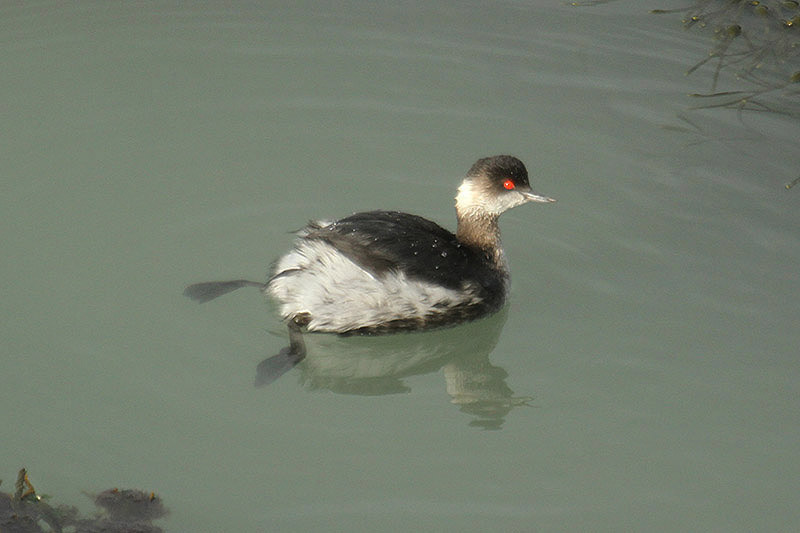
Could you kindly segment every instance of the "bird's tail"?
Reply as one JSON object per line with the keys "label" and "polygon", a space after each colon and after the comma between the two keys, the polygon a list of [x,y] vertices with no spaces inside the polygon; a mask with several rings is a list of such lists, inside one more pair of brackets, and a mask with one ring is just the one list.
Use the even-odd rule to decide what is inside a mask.
{"label": "bird's tail", "polygon": [[183,294],[191,299],[200,303],[204,303],[223,295],[245,286],[252,286],[264,289],[266,285],[263,283],[246,280],[233,280],[229,281],[217,281],[197,283],[189,286],[184,290]]}

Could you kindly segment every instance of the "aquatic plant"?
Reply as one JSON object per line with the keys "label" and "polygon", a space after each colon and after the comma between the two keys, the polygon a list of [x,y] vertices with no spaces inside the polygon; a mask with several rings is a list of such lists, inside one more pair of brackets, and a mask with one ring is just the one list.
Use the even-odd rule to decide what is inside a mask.
{"label": "aquatic plant", "polygon": [[[713,70],[709,92],[691,93],[691,97],[701,102],[691,109],[728,108],[744,111],[765,111],[800,116],[800,26],[800,2],[796,0],[696,0],[691,6],[674,9],[658,9],[651,12],[658,14],[683,13],[682,23],[689,29],[713,31],[713,46],[706,56],[687,70],[687,75],[691,75],[709,65]],[[734,90],[718,91],[723,73],[729,74],[743,86]],[[617,0],[587,0],[570,2],[574,6],[595,6]]]}
{"label": "aquatic plant", "polygon": [[[712,29],[715,44],[707,56],[688,69],[687,76],[708,65],[713,68],[710,92],[690,94],[694,98],[707,100],[694,108],[708,108],[725,107],[739,110],[766,111],[800,116],[800,6],[797,0],[699,0],[692,7],[675,10],[654,10],[659,14],[680,12],[684,14],[682,21],[687,28]],[[748,87],[739,90],[717,91],[722,72],[729,72]]]}
{"label": "aquatic plant", "polygon": [[[712,29],[714,45],[707,55],[688,69],[686,75],[691,75],[708,65],[713,68],[710,91],[691,93],[690,97],[701,102],[689,109],[725,108],[738,110],[740,120],[743,111],[757,111],[783,114],[793,117],[800,117],[800,16],[800,0],[696,0],[691,6],[675,9],[656,9],[651,13],[660,14],[683,13],[682,23],[689,29]],[[718,91],[722,73],[729,74],[743,87],[732,90]],[[595,6],[617,0],[586,0],[569,3],[574,6]],[[800,182],[800,176],[784,185],[789,190]],[[701,130],[685,117],[679,117],[697,131]]]}
{"label": "aquatic plant", "polygon": [[48,497],[37,493],[28,476],[27,470],[23,468],[18,472],[14,494],[0,492],[0,532],[13,531],[19,533],[61,532],[66,530],[78,533],[115,532],[159,533],[163,530],[150,522],[165,515],[167,511],[161,500],[155,493],[136,490],[109,489],[94,496],[95,505],[103,511],[90,518],[82,518],[75,507],[62,505],[52,506],[47,502]]}

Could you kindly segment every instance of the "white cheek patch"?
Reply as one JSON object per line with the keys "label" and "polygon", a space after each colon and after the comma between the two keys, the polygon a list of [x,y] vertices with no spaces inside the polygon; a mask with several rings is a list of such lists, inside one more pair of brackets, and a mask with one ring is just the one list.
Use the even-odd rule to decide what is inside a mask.
{"label": "white cheek patch", "polygon": [[335,248],[324,241],[300,240],[294,249],[277,262],[274,276],[268,283],[267,292],[281,303],[280,312],[285,320],[302,313],[308,313],[311,319],[307,327],[311,331],[345,332],[350,330],[380,325],[398,319],[421,319],[446,312],[455,305],[478,304],[481,300],[467,287],[458,291],[421,281],[409,279],[401,272],[389,272],[378,277],[358,266]]}
{"label": "white cheek patch", "polygon": [[458,189],[456,200],[456,208],[458,213],[469,216],[472,214],[498,216],[505,211],[529,201],[522,194],[513,191],[503,192],[496,194],[482,186],[472,179],[465,179]]}

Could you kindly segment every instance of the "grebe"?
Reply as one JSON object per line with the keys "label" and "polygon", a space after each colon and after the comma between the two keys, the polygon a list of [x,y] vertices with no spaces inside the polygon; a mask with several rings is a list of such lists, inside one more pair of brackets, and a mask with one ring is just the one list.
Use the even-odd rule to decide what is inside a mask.
{"label": "grebe", "polygon": [[256,286],[280,303],[280,313],[289,326],[292,344],[286,351],[296,354],[303,350],[300,330],[343,334],[362,333],[367,334],[431,328],[475,319],[497,311],[505,301],[509,284],[509,271],[501,245],[498,221],[500,213],[527,202],[552,202],[556,200],[532,193],[525,164],[513,156],[500,155],[480,159],[472,166],[458,189],[456,199],[457,229],[455,234],[422,217],[393,211],[374,211],[359,213],[331,222],[312,222],[299,232],[293,249],[276,262],[266,284],[244,280],[198,283],[185,288],[184,295],[202,303],[243,286]]}

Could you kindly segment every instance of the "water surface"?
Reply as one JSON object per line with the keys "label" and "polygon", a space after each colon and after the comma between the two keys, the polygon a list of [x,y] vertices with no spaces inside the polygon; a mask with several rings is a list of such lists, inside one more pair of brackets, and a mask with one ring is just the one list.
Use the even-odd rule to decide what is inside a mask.
{"label": "water surface", "polygon": [[[26,465],[38,489],[60,502],[91,508],[83,493],[121,486],[157,491],[172,512],[161,524],[169,531],[402,531],[647,530],[792,530],[800,523],[795,496],[800,488],[798,320],[799,190],[782,187],[796,176],[797,120],[775,114],[738,114],[726,109],[691,111],[687,93],[709,90],[711,71],[684,72],[708,53],[711,36],[683,29],[679,17],[648,14],[667,2],[620,2],[578,9],[560,2],[395,4],[351,2],[335,7],[244,3],[41,1],[0,7],[3,176],[0,200],[2,268],[2,479]],[[313,217],[335,217],[371,208],[410,210],[453,228],[452,198],[460,178],[478,156],[512,152],[527,163],[535,190],[557,198],[558,204],[522,206],[505,215],[501,227],[514,278],[509,308],[494,318],[447,331],[369,339],[310,336],[312,357],[267,387],[254,387],[258,364],[286,344],[284,328],[255,291],[242,290],[200,307],[181,297],[183,286],[194,281],[264,277],[270,262],[291,244],[290,233]]]}

